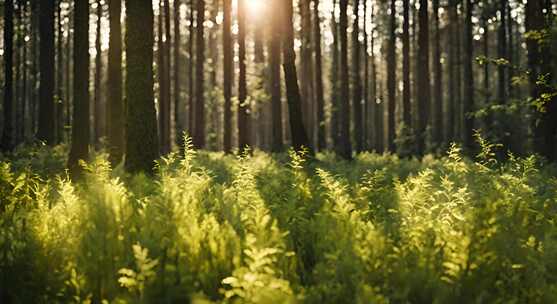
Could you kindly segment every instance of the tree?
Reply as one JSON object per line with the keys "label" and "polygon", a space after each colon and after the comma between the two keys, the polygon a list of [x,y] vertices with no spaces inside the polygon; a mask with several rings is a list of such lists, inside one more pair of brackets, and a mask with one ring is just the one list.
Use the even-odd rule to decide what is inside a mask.
{"label": "tree", "polygon": [[193,143],[196,148],[203,148],[205,145],[205,113],[204,90],[204,81],[205,45],[204,32],[205,10],[205,0],[197,0],[196,11],[197,20],[196,21],[196,60],[195,83],[195,101],[196,101],[194,109],[195,113],[195,120],[193,138]]}
{"label": "tree", "polygon": [[403,113],[402,120],[405,128],[412,128],[411,105],[411,94],[410,71],[410,35],[409,31],[410,23],[410,0],[403,0],[403,31],[402,35],[403,51],[403,63],[402,72],[403,82],[402,111]]}
{"label": "tree", "polygon": [[463,147],[469,151],[467,152],[472,152],[474,141],[474,121],[472,113],[474,109],[474,95],[473,54],[473,26],[472,22],[473,8],[472,0],[465,0],[465,4],[464,11],[465,9],[464,44],[464,56],[463,60],[464,64],[463,68],[464,84],[464,90],[462,112],[464,122],[462,131],[463,135]]}
{"label": "tree", "polygon": [[439,8],[439,0],[433,0],[433,27],[434,25],[433,62],[434,77],[433,86],[433,103],[431,119],[432,136],[432,140],[434,147],[440,147],[443,141],[443,106],[442,83],[441,45],[440,44],[441,38],[440,31]]}
{"label": "tree", "polygon": [[308,149],[310,154],[313,155],[313,149],[309,141],[302,119],[302,107],[300,91],[298,83],[296,67],[295,63],[296,55],[294,49],[293,9],[292,0],[288,0],[283,2],[284,7],[282,19],[283,19],[283,28],[282,35],[283,41],[282,45],[283,55],[283,67],[286,87],[292,142],[293,147],[296,151],[300,151],[304,149]]}
{"label": "tree", "polygon": [[101,34],[102,36],[101,25],[102,14],[103,12],[102,7],[101,0],[97,0],[97,10],[96,31],[95,50],[96,48],[95,65],[94,90],[94,105],[93,107],[94,111],[93,115],[94,119],[94,142],[96,146],[100,146],[100,140],[103,135],[103,128],[102,124],[103,108],[101,94],[101,89],[102,70],[103,68],[102,63]]}
{"label": "tree", "polygon": [[108,63],[108,81],[107,116],[107,129],[109,158],[113,166],[118,164],[122,159],[124,148],[124,106],[122,96],[122,32],[120,19],[121,15],[122,4],[121,0],[113,0],[108,1],[109,7],[109,22],[110,29]]}
{"label": "tree", "polygon": [[125,40],[126,50],[126,96],[127,100],[126,133],[126,161],[125,166],[128,171],[134,173],[139,172],[152,173],[155,162],[159,155],[157,124],[154,100],[153,83],[153,51],[154,35],[153,31],[154,15],[151,0],[126,0],[126,36]]}
{"label": "tree", "polygon": [[[535,110],[535,118],[533,127],[534,137],[534,151],[544,157],[553,162],[557,161],[557,150],[555,137],[557,133],[557,105],[556,98],[550,94],[551,91],[550,84],[552,80],[551,73],[552,54],[549,46],[542,41],[539,36],[548,26],[545,20],[549,20],[544,15],[544,3],[540,0],[527,0],[525,10],[526,17],[525,22],[528,56],[530,91],[530,97],[535,101],[534,103],[537,107]],[[551,97],[543,98],[544,94]]]}
{"label": "tree", "polygon": [[339,116],[340,108],[338,72],[339,72],[339,61],[340,57],[339,46],[339,27],[335,16],[337,4],[337,0],[333,0],[333,9],[331,13],[331,29],[333,37],[333,42],[331,45],[331,51],[330,51],[332,58],[330,78],[331,80],[331,124],[330,129],[333,145],[335,149],[340,145],[339,140],[339,123],[340,121]]}
{"label": "tree", "polygon": [[340,0],[340,17],[339,22],[340,32],[339,36],[340,40],[340,102],[339,131],[338,146],[335,148],[338,154],[345,159],[352,159],[352,149],[350,141],[350,119],[349,96],[349,79],[348,56],[348,40],[347,36],[348,18],[347,14],[348,6],[348,0]]}
{"label": "tree", "polygon": [[168,1],[163,0],[159,1],[158,28],[157,36],[158,36],[157,44],[158,48],[158,70],[157,68],[159,85],[159,115],[158,120],[160,145],[162,155],[170,152],[170,82],[169,71],[170,67],[169,62],[170,58],[169,53],[170,48],[169,41],[170,40],[168,26],[169,28],[169,21],[167,9]]}
{"label": "tree", "polygon": [[390,29],[390,36],[388,42],[387,65],[387,80],[388,102],[388,136],[387,141],[388,145],[388,149],[391,153],[396,151],[395,139],[396,135],[396,76],[396,0],[391,0]]}
{"label": "tree", "polygon": [[322,64],[321,34],[321,30],[319,14],[319,0],[314,0],[313,6],[314,14],[314,29],[315,51],[314,55],[315,65],[315,75],[314,79],[315,83],[315,95],[317,110],[317,122],[318,126],[317,131],[317,150],[322,150],[326,149],[326,136],[324,102],[324,96]]}
{"label": "tree", "polygon": [[173,76],[174,94],[174,116],[176,143],[180,148],[184,145],[182,133],[184,132],[183,122],[181,118],[181,103],[180,103],[182,96],[181,97],[180,69],[182,62],[180,54],[181,41],[180,22],[180,8],[181,0],[174,0],[174,24],[173,22],[174,30],[174,41],[173,39],[174,47],[174,66],[173,64],[174,72]]}
{"label": "tree", "polygon": [[233,59],[232,36],[231,30],[232,22],[232,0],[224,0],[223,11],[223,82],[224,104],[224,127],[223,148],[226,153],[231,152],[232,146],[232,87]]}
{"label": "tree", "polygon": [[352,32],[352,50],[353,58],[352,71],[353,99],[352,101],[354,117],[354,140],[356,153],[362,152],[364,148],[363,142],[364,142],[363,138],[362,95],[361,62],[361,54],[359,36],[360,32],[359,27],[359,14],[360,0],[355,0],[353,7],[354,20]]}
{"label": "tree", "polygon": [[[269,64],[270,83],[271,89],[272,125],[272,143],[271,150],[274,152],[278,152],[282,151],[284,143],[283,142],[282,114],[281,77],[280,69],[281,59],[281,38],[280,31],[276,30],[272,30],[268,40]],[[272,8],[270,12],[277,12],[271,15],[271,28],[276,29],[280,28],[281,21],[280,6],[280,0],[273,0],[271,3]]]}
{"label": "tree", "polygon": [[[74,3],[74,66],[73,74],[74,80],[74,99],[71,145],[68,161],[68,167],[72,178],[77,179],[81,177],[81,167],[79,162],[88,160],[90,134],[89,111],[89,10],[89,2],[76,0]],[[47,3],[43,1],[41,4]]]}
{"label": "tree", "polygon": [[13,43],[14,28],[13,19],[14,7],[13,0],[7,0],[4,4],[4,74],[4,83],[3,112],[4,120],[1,144],[1,150],[4,152],[12,151],[14,142],[13,141],[14,130],[13,121]]}
{"label": "tree", "polygon": [[247,99],[246,63],[246,45],[245,38],[246,40],[245,0],[239,0],[238,5],[238,28],[239,62],[238,97],[238,147],[242,153],[250,144],[250,118],[249,114],[250,110],[250,105]]}
{"label": "tree", "polygon": [[418,125],[416,129],[417,147],[418,154],[423,155],[426,149],[426,133],[429,116],[430,86],[429,55],[429,29],[428,4],[428,0],[420,0],[419,19],[418,47],[417,80]]}
{"label": "tree", "polygon": [[42,1],[40,4],[40,82],[39,120],[38,125],[37,138],[49,145],[55,144],[55,139],[54,82],[55,77],[54,70],[55,63],[54,44],[54,1]]}

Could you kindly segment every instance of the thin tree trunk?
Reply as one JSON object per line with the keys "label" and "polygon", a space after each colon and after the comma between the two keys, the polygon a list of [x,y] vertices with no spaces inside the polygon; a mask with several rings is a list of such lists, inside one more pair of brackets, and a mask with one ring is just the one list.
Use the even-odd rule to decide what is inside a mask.
{"label": "thin tree trunk", "polygon": [[63,35],[63,27],[62,4],[61,0],[57,2],[57,9],[56,7],[57,15],[57,54],[56,58],[57,64],[56,76],[57,74],[56,88],[56,92],[57,99],[55,104],[56,106],[55,110],[56,114],[56,135],[57,143],[60,143],[64,141],[64,129],[65,125],[64,116],[64,105],[65,103],[63,94],[64,82],[64,72],[63,49],[63,44],[64,40]]}
{"label": "thin tree trunk", "polygon": [[396,66],[396,0],[391,0],[390,29],[390,37],[388,41],[387,66],[387,79],[388,101],[388,150],[393,153],[396,152],[395,137],[396,139]]}
{"label": "thin tree trunk", "polygon": [[402,36],[403,50],[403,69],[402,73],[403,79],[403,100],[402,104],[403,120],[404,127],[410,129],[412,128],[411,103],[410,61],[410,36],[409,32],[410,24],[410,0],[403,0],[403,32]]}
{"label": "thin tree trunk", "polygon": [[196,37],[196,64],[195,87],[196,98],[195,111],[195,126],[194,130],[193,143],[196,148],[205,148],[205,111],[204,88],[205,46],[204,31],[205,9],[205,0],[197,0]]}
{"label": "thin tree trunk", "polygon": [[434,99],[433,97],[432,118],[431,124],[432,130],[432,138],[433,146],[437,148],[441,148],[443,141],[443,106],[442,83],[441,45],[439,13],[439,0],[433,0],[434,43],[433,60],[434,77],[433,90]]}
{"label": "thin tree trunk", "polygon": [[324,103],[324,96],[322,64],[321,34],[321,30],[319,14],[319,0],[314,0],[314,18],[313,20],[314,24],[315,66],[315,94],[317,110],[317,150],[321,151],[326,149],[326,130],[325,126]]}
{"label": "thin tree trunk", "polygon": [[171,136],[171,121],[172,123],[171,104],[172,99],[171,94],[172,81],[171,74],[172,70],[170,66],[171,56],[171,50],[172,42],[170,22],[170,7],[169,0],[163,0],[164,6],[164,35],[165,39],[163,43],[164,57],[164,80],[165,84],[164,89],[165,98],[164,113],[165,120],[163,121],[164,133],[164,137],[161,138],[161,146],[163,154],[168,154],[171,150],[172,141]]}
{"label": "thin tree trunk", "polygon": [[223,88],[224,98],[224,127],[223,148],[226,153],[230,153],[232,149],[232,84],[233,62],[233,58],[232,35],[231,31],[232,21],[232,0],[224,0],[224,4],[223,8],[224,12],[223,25]]}
{"label": "thin tree trunk", "polygon": [[353,7],[354,20],[352,32],[352,55],[352,72],[353,98],[352,102],[354,117],[354,139],[355,149],[357,153],[363,152],[364,147],[363,143],[362,98],[362,90],[361,67],[361,53],[359,37],[360,32],[359,27],[359,14],[360,0],[355,0]]}
{"label": "thin tree trunk", "polygon": [[96,51],[95,62],[94,91],[94,114],[93,112],[94,120],[94,143],[97,148],[100,147],[100,140],[103,135],[103,131],[102,122],[103,118],[102,116],[104,112],[103,109],[101,95],[102,90],[102,86],[101,82],[103,69],[102,62],[101,36],[102,34],[101,30],[102,26],[101,22],[102,18],[102,9],[101,0],[97,0],[97,9],[96,13],[97,17],[96,24],[96,34],[95,47]]}
{"label": "thin tree trunk", "polygon": [[196,97],[195,90],[195,83],[194,68],[195,64],[194,59],[195,55],[194,54],[195,27],[195,13],[196,9],[194,4],[196,0],[190,0],[189,10],[190,14],[189,19],[189,26],[188,33],[189,31],[188,52],[189,65],[188,76],[189,105],[188,118],[188,131],[193,140],[195,130],[194,129],[195,123],[194,118]]}
{"label": "thin tree trunk", "polygon": [[350,141],[350,126],[349,83],[348,52],[348,39],[347,35],[348,19],[347,13],[348,7],[348,0],[340,0],[340,49],[340,110],[340,121],[339,144],[336,148],[338,154],[345,159],[352,159],[352,149]]}
{"label": "thin tree trunk", "polygon": [[276,30],[280,28],[281,21],[280,6],[280,0],[273,0],[271,4],[272,6],[272,11],[277,13],[272,14],[271,19],[271,27],[272,31],[268,42],[270,78],[271,92],[272,122],[272,145],[271,150],[274,152],[279,152],[283,150],[284,143],[283,140],[282,113],[281,78],[280,70],[281,58],[281,31]]}
{"label": "thin tree trunk", "polygon": [[14,146],[14,142],[13,137],[14,133],[13,114],[14,107],[13,106],[13,44],[14,26],[13,22],[14,8],[13,0],[6,0],[4,4],[4,45],[3,43],[4,51],[4,85],[3,108],[4,121],[3,122],[3,130],[1,144],[1,150],[4,152],[9,152],[13,150]]}
{"label": "thin tree trunk", "polygon": [[474,109],[474,91],[473,58],[473,32],[472,34],[473,26],[472,21],[473,7],[472,0],[466,0],[464,9],[465,11],[465,24],[464,28],[465,32],[464,39],[464,48],[465,48],[463,73],[464,77],[464,96],[462,108],[464,122],[463,127],[463,147],[469,151],[467,152],[472,152],[474,140],[473,136],[474,128],[474,120],[471,114]]}
{"label": "thin tree trunk", "polygon": [[183,133],[184,129],[183,124],[181,102],[182,97],[180,77],[182,62],[180,54],[181,39],[180,22],[180,8],[181,0],[174,0],[174,24],[173,22],[174,30],[174,66],[173,64],[174,72],[173,78],[174,90],[174,113],[175,135],[175,141],[179,148],[184,146],[183,138]]}
{"label": "thin tree trunk", "polygon": [[429,118],[430,84],[429,57],[429,33],[428,0],[420,0],[419,19],[418,49],[417,80],[417,95],[418,111],[419,115],[418,120],[419,123],[416,129],[417,147],[417,151],[419,155],[423,155],[426,151],[426,135]]}
{"label": "thin tree trunk", "polygon": [[332,56],[331,71],[331,124],[330,129],[333,145],[335,149],[340,145],[339,140],[339,125],[340,121],[339,116],[340,108],[339,101],[339,83],[338,78],[340,53],[339,52],[339,28],[335,18],[335,14],[337,5],[337,0],[333,0],[333,9],[331,15],[331,30],[333,34],[333,42],[331,45],[331,52]]}
{"label": "thin tree trunk", "polygon": [[238,18],[238,30],[239,60],[238,99],[238,146],[241,153],[250,146],[251,142],[250,141],[250,105],[247,99],[246,65],[246,44],[245,39],[246,31],[245,8],[245,0],[239,0],[238,5],[238,10],[237,14]]}

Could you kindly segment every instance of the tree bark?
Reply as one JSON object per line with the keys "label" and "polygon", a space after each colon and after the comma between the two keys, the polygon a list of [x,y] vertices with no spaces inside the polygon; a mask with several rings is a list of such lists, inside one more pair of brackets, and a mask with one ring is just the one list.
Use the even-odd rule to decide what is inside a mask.
{"label": "tree bark", "polygon": [[73,118],[71,147],[68,162],[68,166],[72,179],[79,179],[82,174],[82,169],[79,162],[88,160],[90,133],[89,108],[89,7],[89,3],[85,1],[75,1],[74,12],[74,68],[73,72],[74,84],[74,98]]}
{"label": "tree bark", "polygon": [[184,126],[183,125],[181,102],[182,97],[180,77],[182,62],[180,52],[181,41],[180,20],[180,10],[181,0],[174,0],[174,17],[173,21],[174,31],[174,41],[173,39],[174,47],[174,63],[173,67],[174,69],[173,79],[174,93],[174,113],[175,135],[175,141],[178,147],[182,148],[184,144],[183,139]]}
{"label": "tree bark", "polygon": [[403,100],[402,104],[403,110],[402,108],[403,115],[402,115],[404,127],[410,129],[412,128],[411,90],[410,73],[410,36],[409,32],[410,22],[410,0],[403,0],[403,32],[402,36],[403,50],[403,69],[402,73],[403,79],[403,94],[402,98]]}
{"label": "tree bark", "polygon": [[361,62],[362,53],[361,51],[359,37],[360,32],[359,27],[359,16],[360,0],[355,0],[353,7],[354,20],[352,32],[352,62],[353,60],[352,69],[352,80],[353,98],[352,102],[354,117],[354,139],[355,149],[358,154],[364,150],[363,138],[362,96]]}
{"label": "tree bark", "polygon": [[13,0],[6,0],[4,4],[4,65],[4,85],[3,108],[3,115],[4,119],[3,124],[3,128],[1,144],[1,150],[4,152],[9,152],[13,150],[14,146],[14,141],[13,136],[14,136],[13,113],[14,108],[13,105],[13,44],[14,26],[13,22],[14,8]]}
{"label": "tree bark", "polygon": [[388,139],[387,137],[388,145],[388,150],[393,153],[396,153],[396,146],[395,142],[396,134],[396,66],[396,0],[391,0],[390,29],[390,37],[388,42],[387,65],[387,80],[388,102]]}
{"label": "tree bark", "polygon": [[441,45],[440,23],[439,16],[439,0],[433,0],[433,16],[434,36],[433,67],[434,71],[433,94],[432,120],[431,124],[432,128],[432,138],[433,146],[441,149],[443,141],[443,106],[442,83]]}
{"label": "tree bark", "polygon": [[429,57],[429,33],[428,0],[420,0],[419,18],[418,49],[417,80],[417,91],[418,115],[418,125],[416,129],[417,147],[417,151],[419,155],[423,155],[426,151],[426,135],[429,118],[430,84]]}
{"label": "tree bark", "polygon": [[239,0],[238,5],[238,10],[237,14],[238,18],[238,28],[239,62],[238,97],[238,147],[242,153],[251,146],[250,137],[250,104],[247,100],[246,62],[246,44],[245,40],[246,32],[245,0]]}
{"label": "tree bark", "polygon": [[272,120],[272,142],[271,151],[276,152],[282,151],[284,147],[283,137],[282,116],[282,105],[281,82],[280,63],[281,65],[281,35],[279,30],[281,22],[280,5],[280,0],[274,0],[271,2],[272,8],[271,12],[275,12],[271,17],[271,33],[268,42],[269,61],[271,94]]}
{"label": "tree bark", "polygon": [[473,26],[472,21],[473,7],[472,0],[465,0],[465,24],[464,29],[465,33],[464,38],[464,64],[463,68],[464,82],[464,92],[462,108],[464,122],[463,127],[463,146],[469,152],[473,152],[474,137],[474,119],[471,114],[474,109],[474,86],[473,63]]}
{"label": "tree bark", "polygon": [[54,68],[55,64],[54,45],[54,1],[42,1],[40,4],[40,94],[39,112],[37,138],[49,145],[55,144],[54,89],[54,84],[55,74]]}
{"label": "tree bark", "polygon": [[108,0],[109,8],[109,16],[110,30],[109,43],[108,66],[108,80],[107,87],[108,91],[107,106],[107,127],[109,159],[113,166],[117,165],[122,159],[124,148],[124,105],[122,97],[122,37],[121,16],[122,4],[121,0]]}
{"label": "tree bark", "polygon": [[126,36],[125,40],[126,50],[126,87],[127,109],[126,124],[127,128],[126,137],[126,160],[125,167],[130,173],[144,172],[150,175],[153,171],[155,161],[159,155],[157,124],[154,100],[153,83],[153,51],[154,35],[153,30],[154,16],[151,0],[126,0]]}
{"label": "tree bark", "polygon": [[205,8],[205,0],[197,0],[196,13],[196,57],[195,88],[196,100],[195,109],[195,123],[193,141],[194,146],[199,149],[205,147],[205,111],[204,88],[205,45],[204,32]]}
{"label": "tree bark", "polygon": [[282,46],[283,54],[283,67],[285,78],[286,90],[288,105],[292,142],[293,148],[297,151],[301,151],[308,148],[310,155],[313,155],[313,149],[309,141],[302,119],[302,105],[300,91],[298,83],[295,60],[296,55],[294,49],[293,9],[292,4],[292,0],[284,1],[283,20],[283,42]]}
{"label": "tree bark", "polygon": [[226,153],[230,153],[232,149],[232,84],[233,62],[233,58],[232,35],[231,31],[232,21],[232,0],[224,0],[223,13],[223,82],[224,104],[224,127],[223,148]]}
{"label": "tree bark", "polygon": [[340,117],[338,146],[336,148],[338,155],[345,159],[352,160],[352,149],[350,141],[350,128],[349,81],[348,54],[348,39],[347,35],[348,19],[347,13],[348,7],[348,0],[340,0],[340,17],[339,21],[340,31],[340,93]]}
{"label": "tree bark", "polygon": [[102,8],[101,1],[97,0],[97,10],[96,31],[95,50],[96,48],[95,65],[94,90],[94,114],[93,112],[94,120],[94,143],[96,147],[100,147],[100,140],[103,135],[103,116],[102,118],[104,112],[103,107],[101,95],[102,89],[102,82],[101,84],[103,66],[102,65],[102,57],[101,40],[102,30],[101,32]]}

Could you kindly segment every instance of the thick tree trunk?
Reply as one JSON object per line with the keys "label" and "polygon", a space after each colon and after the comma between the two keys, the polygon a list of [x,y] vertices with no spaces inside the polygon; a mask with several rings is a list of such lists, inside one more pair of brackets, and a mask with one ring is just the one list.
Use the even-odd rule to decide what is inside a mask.
{"label": "thick tree trunk", "polygon": [[14,140],[13,109],[14,111],[13,102],[13,42],[14,26],[13,22],[14,8],[13,0],[6,0],[4,4],[4,56],[4,83],[3,110],[3,128],[1,144],[1,150],[4,152],[10,152],[14,147]]}
{"label": "thick tree trunk", "polygon": [[107,106],[107,128],[109,159],[113,166],[118,164],[122,159],[124,148],[124,108],[122,92],[122,41],[121,14],[122,4],[121,0],[110,0],[109,5],[110,32],[109,41],[108,68],[108,80],[107,87],[108,91]]}
{"label": "thick tree trunk", "polygon": [[151,0],[126,0],[126,36],[125,40],[126,50],[126,88],[127,108],[126,123],[127,127],[126,138],[126,162],[125,166],[128,171],[133,173],[138,172],[152,173],[155,161],[159,155],[157,124],[154,100],[153,83],[153,49],[154,37],[153,30],[154,16]]}
{"label": "thick tree trunk", "polygon": [[89,9],[89,3],[84,1],[75,1],[74,18],[74,68],[73,72],[74,82],[74,101],[72,133],[71,147],[68,162],[68,166],[72,179],[76,179],[81,177],[82,169],[79,162],[88,160],[90,132],[89,109]]}
{"label": "thick tree trunk", "polygon": [[292,0],[284,1],[283,20],[283,42],[282,46],[283,50],[283,67],[284,71],[290,124],[292,141],[292,145],[296,151],[300,151],[304,149],[308,149],[310,154],[313,155],[313,149],[309,141],[302,119],[302,105],[300,91],[298,83],[295,60],[296,55],[294,49],[293,9],[292,4]]}
{"label": "thick tree trunk", "polygon": [[55,136],[54,85],[55,73],[54,68],[55,64],[54,45],[54,1],[42,1],[40,4],[40,94],[39,92],[40,99],[37,138],[49,145],[55,144]]}
{"label": "thick tree trunk", "polygon": [[336,148],[337,153],[344,159],[352,159],[352,149],[350,141],[350,124],[349,79],[348,56],[348,38],[347,36],[348,20],[347,12],[348,8],[348,0],[340,0],[340,50],[340,110],[340,116],[338,145]]}

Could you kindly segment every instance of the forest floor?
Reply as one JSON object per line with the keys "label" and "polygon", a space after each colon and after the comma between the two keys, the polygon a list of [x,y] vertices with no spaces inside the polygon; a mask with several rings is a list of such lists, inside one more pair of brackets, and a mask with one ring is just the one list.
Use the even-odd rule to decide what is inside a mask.
{"label": "forest floor", "polygon": [[352,162],[340,161],[331,154],[320,154],[311,163],[295,153],[271,155],[256,151],[252,157],[238,157],[220,153],[187,151],[184,155],[173,154],[160,160],[154,177],[126,175],[120,165],[112,171],[103,153],[94,155],[82,183],[70,183],[64,170],[66,147],[24,147],[8,158],[0,158],[0,300],[16,303],[77,303],[106,300],[111,303],[214,303],[218,302],[257,303],[557,303],[557,170],[534,157],[514,158],[504,163],[497,163],[487,145],[474,161],[463,157],[455,146],[443,157],[426,156],[423,160],[401,159],[394,155],[361,154]]}

